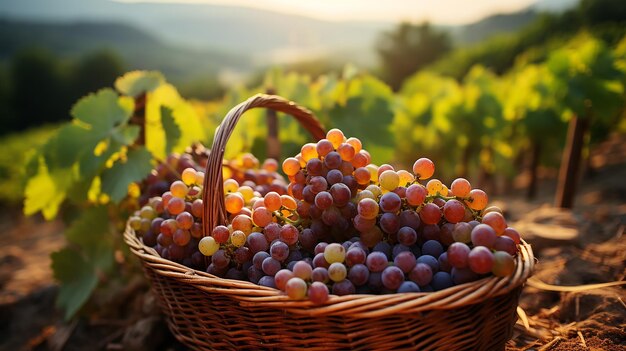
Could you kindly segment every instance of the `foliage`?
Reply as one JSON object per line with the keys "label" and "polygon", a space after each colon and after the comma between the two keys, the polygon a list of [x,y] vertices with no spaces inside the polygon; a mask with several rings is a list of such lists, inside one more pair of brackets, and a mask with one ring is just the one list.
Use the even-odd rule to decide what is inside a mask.
{"label": "foliage", "polygon": [[377,50],[381,60],[382,74],[385,81],[395,90],[399,89],[405,78],[427,65],[435,61],[451,49],[451,41],[447,33],[436,30],[427,22],[417,25],[404,22],[392,31],[383,33],[377,44]]}
{"label": "foliage", "polygon": [[[136,72],[126,74],[115,82],[116,90],[106,88],[80,99],[71,110],[72,121],[62,125],[56,132],[31,158],[26,169],[27,181],[24,194],[24,213],[28,215],[41,212],[46,219],[53,219],[65,208],[71,220],[64,234],[69,244],[66,248],[52,254],[54,276],[61,284],[58,303],[66,312],[66,317],[71,317],[87,300],[97,285],[99,276],[110,271],[114,264],[113,255],[119,244],[119,233],[123,228],[127,213],[137,207],[137,199],[128,196],[131,184],[142,180],[150,173],[154,164],[168,153],[181,150],[194,141],[204,139],[203,130],[192,107],[178,95],[176,89],[167,83],[158,72]],[[138,113],[145,102],[145,116]]]}

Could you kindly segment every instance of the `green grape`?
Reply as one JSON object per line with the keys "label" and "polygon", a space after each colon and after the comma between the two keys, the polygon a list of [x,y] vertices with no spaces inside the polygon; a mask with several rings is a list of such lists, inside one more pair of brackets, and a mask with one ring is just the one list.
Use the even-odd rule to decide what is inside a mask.
{"label": "green grape", "polygon": [[244,245],[246,241],[246,235],[243,231],[237,230],[236,230],[231,233],[230,238],[232,244],[236,247],[240,247]]}
{"label": "green grape", "polygon": [[347,270],[345,266],[341,263],[336,262],[331,264],[328,270],[329,277],[332,281],[337,282],[341,281],[345,279],[347,275]]}
{"label": "green grape", "polygon": [[340,263],[344,261],[346,253],[345,248],[340,244],[336,243],[332,243],[325,247],[324,253],[324,257],[328,263]]}
{"label": "green grape", "polygon": [[492,271],[495,276],[502,277],[510,276],[515,270],[515,262],[513,258],[509,253],[502,251],[497,251],[493,254],[494,260]]}
{"label": "green grape", "polygon": [[399,176],[395,171],[391,170],[387,170],[381,173],[379,177],[379,183],[381,187],[387,190],[391,191],[395,189],[399,186],[400,182],[400,178]]}
{"label": "green grape", "polygon": [[217,243],[213,237],[208,236],[201,239],[198,244],[198,248],[201,253],[206,256],[211,256],[216,252],[218,251],[219,247],[219,243]]}

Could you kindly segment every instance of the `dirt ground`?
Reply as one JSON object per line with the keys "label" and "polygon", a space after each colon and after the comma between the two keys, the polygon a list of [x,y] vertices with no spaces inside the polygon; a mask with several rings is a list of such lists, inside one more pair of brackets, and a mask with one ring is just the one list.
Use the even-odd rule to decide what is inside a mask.
{"label": "dirt ground", "polygon": [[[594,152],[592,160],[598,170],[582,179],[574,211],[564,211],[552,208],[554,181],[544,180],[538,197],[532,201],[525,200],[522,191],[509,197],[498,197],[495,202],[503,208],[508,219],[533,246],[538,262],[535,273],[523,291],[520,301],[519,318],[512,338],[506,346],[509,351],[534,350],[626,350],[626,284],[575,291],[551,291],[561,287],[626,281],[626,143],[619,140]],[[186,350],[170,334],[142,276],[138,273],[122,286],[111,283],[96,296],[96,303],[87,307],[87,314],[66,324],[54,306],[57,291],[50,267],[49,254],[64,245],[61,222],[45,222],[36,218],[23,219],[18,210],[0,211],[0,350]]]}

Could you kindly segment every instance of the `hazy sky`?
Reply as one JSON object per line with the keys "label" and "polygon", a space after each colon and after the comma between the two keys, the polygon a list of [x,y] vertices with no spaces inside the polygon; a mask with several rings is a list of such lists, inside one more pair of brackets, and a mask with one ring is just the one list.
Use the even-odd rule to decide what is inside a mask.
{"label": "hazy sky", "polygon": [[537,0],[116,0],[127,2],[157,2],[180,3],[206,3],[253,7],[294,14],[302,14],[312,17],[330,20],[371,20],[388,21],[411,20],[415,21],[426,19],[438,24],[459,24],[472,22],[493,13],[502,12],[513,12],[527,7]]}

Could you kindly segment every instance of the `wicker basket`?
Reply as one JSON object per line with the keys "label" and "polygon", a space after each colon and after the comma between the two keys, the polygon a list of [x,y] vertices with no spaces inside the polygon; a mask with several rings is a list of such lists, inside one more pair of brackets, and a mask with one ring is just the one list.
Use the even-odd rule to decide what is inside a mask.
{"label": "wicker basket", "polygon": [[[530,246],[523,242],[517,260],[517,269],[511,277],[502,278],[492,277],[430,293],[406,293],[386,295],[363,295],[333,296],[323,305],[314,305],[307,301],[293,301],[276,290],[247,282],[220,278],[162,258],[151,248],[144,245],[129,226],[123,236],[133,252],[140,259],[161,307],[168,317],[169,328],[181,342],[193,349],[224,350],[391,350],[503,350],[515,324],[518,299],[523,285],[533,271],[534,257]],[[291,114],[317,139],[325,137],[324,131],[311,112],[277,96],[257,95],[231,109],[216,133],[207,166],[204,186],[205,212],[203,223],[205,232],[226,220],[221,171],[225,144],[242,114],[251,108],[264,107]]]}

